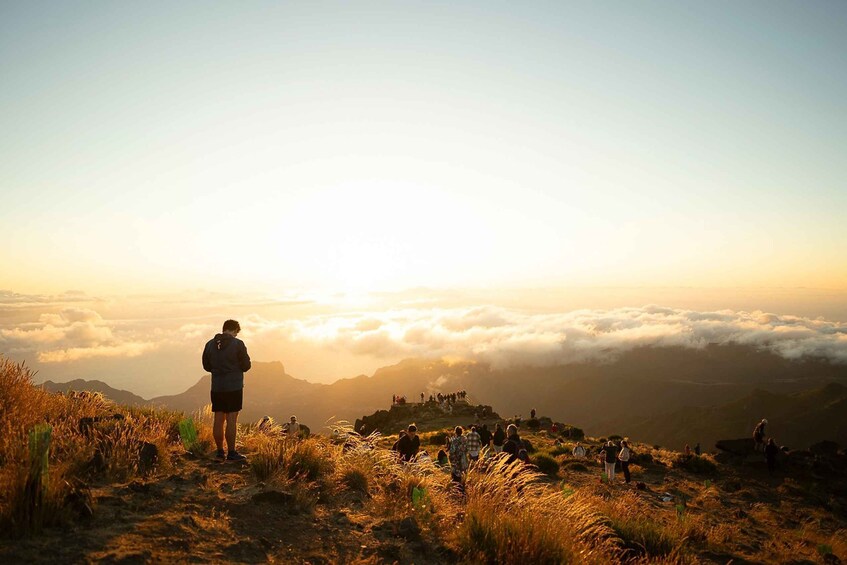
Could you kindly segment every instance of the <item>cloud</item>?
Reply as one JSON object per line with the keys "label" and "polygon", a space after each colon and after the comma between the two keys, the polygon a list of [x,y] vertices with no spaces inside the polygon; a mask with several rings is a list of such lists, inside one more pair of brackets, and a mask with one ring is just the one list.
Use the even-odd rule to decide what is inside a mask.
{"label": "cloud", "polygon": [[490,306],[459,309],[407,309],[342,317],[318,317],[279,324],[265,320],[259,324],[256,338],[261,339],[265,332],[275,332],[293,341],[316,342],[326,347],[379,358],[418,357],[456,357],[486,361],[496,365],[528,364],[545,365],[608,360],[620,353],[640,346],[675,346],[702,348],[709,344],[745,344],[772,351],[788,359],[798,359],[805,356],[823,357],[837,363],[847,363],[847,325],[822,320],[760,312],[730,311],[699,312],[655,306],[606,310],[580,310],[558,314],[533,314],[497,307]]}
{"label": "cloud", "polygon": [[44,313],[39,316],[38,321],[21,324],[11,328],[0,329],[0,344],[6,352],[33,354],[40,363],[55,363],[100,357],[136,357],[157,347],[154,343],[137,339],[134,335],[136,330],[122,328],[118,329],[117,323],[105,321],[98,312],[90,309],[75,307],[67,307],[55,312]]}

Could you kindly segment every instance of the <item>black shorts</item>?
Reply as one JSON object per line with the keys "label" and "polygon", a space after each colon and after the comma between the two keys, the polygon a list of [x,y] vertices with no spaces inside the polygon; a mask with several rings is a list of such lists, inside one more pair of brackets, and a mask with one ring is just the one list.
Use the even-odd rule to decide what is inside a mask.
{"label": "black shorts", "polygon": [[243,389],[234,391],[211,391],[212,412],[217,412],[232,413],[242,411],[243,393]]}

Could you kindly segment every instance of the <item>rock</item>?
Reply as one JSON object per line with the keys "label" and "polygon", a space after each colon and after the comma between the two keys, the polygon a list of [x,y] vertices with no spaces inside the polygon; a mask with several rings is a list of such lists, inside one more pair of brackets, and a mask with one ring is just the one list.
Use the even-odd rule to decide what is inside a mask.
{"label": "rock", "polygon": [[158,447],[154,444],[147,442],[143,442],[139,450],[138,468],[140,473],[145,474],[151,472],[158,460]]}
{"label": "rock", "polygon": [[828,565],[838,565],[843,562],[838,556],[833,553],[826,553],[823,557],[823,562]]}
{"label": "rock", "polygon": [[406,517],[400,521],[397,532],[399,536],[408,540],[420,538],[421,529],[414,517]]}
{"label": "rock", "polygon": [[756,453],[754,446],[756,445],[752,438],[742,438],[740,439],[733,439],[719,440],[715,445],[716,448],[726,452],[741,456],[745,456],[752,453]]}
{"label": "rock", "polygon": [[834,441],[824,440],[809,447],[809,451],[815,455],[826,457],[837,457],[840,445]]}
{"label": "rock", "polygon": [[255,504],[266,503],[280,505],[285,505],[289,503],[293,500],[293,495],[290,493],[274,490],[269,490],[254,494],[251,499]]}

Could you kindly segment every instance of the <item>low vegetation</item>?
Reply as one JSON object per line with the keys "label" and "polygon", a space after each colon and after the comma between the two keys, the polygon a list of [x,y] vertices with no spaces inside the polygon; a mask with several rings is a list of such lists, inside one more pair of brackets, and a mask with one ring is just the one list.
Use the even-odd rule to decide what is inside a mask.
{"label": "low vegetation", "polygon": [[[755,561],[776,562],[798,559],[835,562],[847,558],[845,518],[824,508],[831,494],[811,513],[801,505],[814,500],[805,493],[824,488],[788,478],[778,487],[790,506],[758,483],[723,469],[710,455],[687,457],[672,451],[634,443],[633,484],[623,486],[620,475],[613,484],[601,480],[602,466],[595,457],[600,441],[579,436],[591,455],[577,460],[571,454],[575,442],[544,431],[524,433],[534,447],[530,465],[502,457],[486,458],[471,467],[462,486],[451,481],[449,471],[433,463],[449,429],[423,434],[421,443],[428,456],[413,464],[402,464],[389,449],[393,439],[374,434],[363,438],[340,424],[331,437],[317,435],[297,440],[287,438],[272,421],[265,426],[242,425],[239,439],[250,463],[244,472],[250,493],[278,492],[290,516],[320,517],[325,509],[357,516],[357,528],[370,532],[387,523],[394,538],[428,556],[422,562],[527,563],[694,563],[705,553]],[[110,484],[156,484],[179,475],[181,466],[212,458],[211,415],[208,410],[192,415],[117,406],[94,394],[49,394],[32,384],[32,373],[24,366],[1,360],[0,365],[0,419],[6,428],[0,438],[0,526],[7,538],[36,537],[45,529],[76,524],[97,512],[95,489]],[[184,517],[192,526],[212,535],[232,535],[243,516],[209,508]],[[366,562],[409,562],[409,553],[373,554]],[[738,540],[741,522],[770,532]],[[634,488],[642,479],[652,485]]]}

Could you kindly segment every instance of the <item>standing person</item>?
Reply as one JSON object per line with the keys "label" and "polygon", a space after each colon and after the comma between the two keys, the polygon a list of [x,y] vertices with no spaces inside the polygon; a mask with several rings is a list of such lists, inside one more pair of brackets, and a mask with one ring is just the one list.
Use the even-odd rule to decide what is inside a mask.
{"label": "standing person", "polygon": [[478,461],[480,451],[482,444],[480,435],[477,431],[476,426],[472,426],[470,431],[467,435],[467,446],[469,458],[471,462]]}
{"label": "standing person", "polygon": [[535,419],[536,417],[536,409],[534,408],[532,408],[530,412],[530,417],[531,419]]}
{"label": "standing person", "polygon": [[299,437],[301,429],[301,427],[295,415],[291,415],[289,423],[288,422],[285,427],[285,430],[289,439],[295,439]]}
{"label": "standing person", "polygon": [[694,453],[698,456],[702,455],[701,454],[701,449],[700,444],[698,441],[695,445],[694,449]]}
{"label": "standing person", "polygon": [[766,459],[769,473],[773,474],[776,468],[776,457],[780,450],[776,445],[773,438],[769,438],[765,447],[764,452]]}
{"label": "standing person", "polygon": [[583,459],[586,455],[586,449],[582,446],[580,442],[577,442],[572,452],[573,456],[578,459]]}
{"label": "standing person", "polygon": [[423,392],[420,394],[421,404],[424,404],[425,400],[425,393]]}
{"label": "standing person", "polygon": [[516,460],[520,460],[525,462],[529,461],[527,451],[523,442],[519,436],[517,426],[511,423],[507,428],[506,432],[507,438],[503,446],[503,452],[508,454],[510,463]]}
{"label": "standing person", "polygon": [[626,483],[629,484],[631,480],[631,476],[629,470],[629,464],[631,453],[627,440],[623,440],[621,443],[621,449],[616,458],[621,462],[621,467]]}
{"label": "standing person", "polygon": [[506,438],[506,435],[500,423],[497,423],[495,431],[492,437],[492,444],[494,453],[498,453],[502,452],[504,443]]}
{"label": "standing person", "polygon": [[769,422],[763,418],[756,426],[753,431],[754,447],[755,450],[764,450],[765,427]]}
{"label": "standing person", "polygon": [[416,434],[417,430],[416,425],[413,423],[408,426],[406,433],[398,440],[398,450],[402,461],[411,461],[416,456],[420,449],[420,437]]}
{"label": "standing person", "polygon": [[487,424],[483,424],[478,432],[479,433],[483,451],[490,450],[492,436],[491,432],[487,429]]}
{"label": "standing person", "polygon": [[[241,330],[239,322],[231,319],[224,322],[221,332],[206,344],[202,356],[203,369],[211,374],[211,402],[214,415],[213,434],[217,449],[216,457],[221,460],[236,461],[243,461],[247,458],[236,451],[237,416],[242,409],[243,401],[244,373],[251,369],[251,361],[244,343],[236,337]],[[224,439],[226,439],[228,453],[223,450]],[[224,432],[224,423],[226,423],[226,432]]]}
{"label": "standing person", "polygon": [[618,450],[613,441],[609,440],[601,449],[602,454],[603,453],[605,465],[605,473],[610,483],[614,481],[615,473],[615,466]]}
{"label": "standing person", "polygon": [[394,442],[392,446],[391,451],[397,452],[399,455],[400,451],[400,444],[401,440],[405,437],[406,431],[401,429],[398,434],[398,439]]}
{"label": "standing person", "polygon": [[461,481],[463,476],[469,465],[467,454],[467,443],[466,439],[463,435],[464,429],[460,426],[456,426],[454,430],[454,436],[448,439],[448,456],[452,469],[451,474],[454,481]]}

